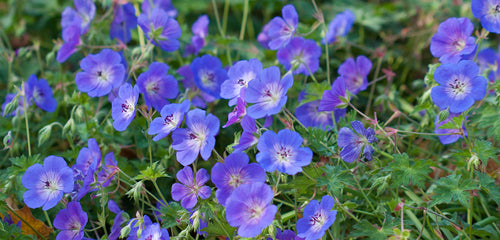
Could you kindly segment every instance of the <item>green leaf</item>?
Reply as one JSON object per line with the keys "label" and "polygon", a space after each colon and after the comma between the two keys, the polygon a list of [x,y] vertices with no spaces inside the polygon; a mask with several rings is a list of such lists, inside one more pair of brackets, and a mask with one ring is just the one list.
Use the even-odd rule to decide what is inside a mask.
{"label": "green leaf", "polygon": [[407,154],[403,153],[404,154],[394,154],[394,161],[389,164],[388,168],[383,170],[387,172],[392,172],[392,187],[399,187],[402,185],[415,185],[419,187],[424,187],[426,178],[428,178],[428,174],[433,171],[428,165],[425,160],[410,160]]}
{"label": "green leaf", "polygon": [[491,199],[495,201],[498,206],[500,206],[500,186],[499,186],[495,183],[495,179],[492,178],[488,175],[480,172],[476,172],[478,175],[481,190],[483,190],[487,195]]}
{"label": "green leaf", "polygon": [[315,153],[320,156],[332,156],[335,152],[335,148],[336,138],[332,131],[326,131],[322,129],[309,127],[307,130],[301,127],[296,127],[297,130],[308,144],[308,147]]}
{"label": "green leaf", "polygon": [[462,179],[461,175],[457,175],[454,173],[446,177],[441,178],[435,182],[436,187],[433,192],[435,194],[431,203],[431,206],[442,203],[446,203],[450,204],[453,201],[459,201],[462,205],[467,206],[468,197],[470,196],[469,190],[474,190],[479,189],[478,184],[470,179]]}
{"label": "green leaf", "polygon": [[486,131],[488,137],[494,137],[496,142],[500,142],[500,121],[497,120],[500,119],[500,108],[496,107],[488,106],[480,109],[482,110],[476,114],[472,117],[471,118],[471,122],[478,123],[477,127],[480,129],[486,130],[485,133]]}
{"label": "green leaf", "polygon": [[140,170],[141,174],[139,174],[136,178],[136,179],[141,180],[148,180],[155,181],[155,179],[162,177],[168,177],[167,173],[166,175],[165,172],[165,171],[162,165],[159,165],[158,162],[154,162],[152,166],[148,166],[145,170]]}
{"label": "green leaf", "polygon": [[473,151],[474,152],[476,153],[479,158],[483,163],[485,166],[487,163],[488,159],[492,158],[493,160],[496,156],[496,152],[492,147],[492,143],[488,141],[484,140],[482,140],[474,142]]}
{"label": "green leaf", "polygon": [[340,195],[341,191],[345,185],[355,186],[355,182],[352,175],[350,171],[341,166],[335,166],[327,165],[323,167],[324,172],[325,172],[324,176],[317,178],[318,186],[327,186],[328,190],[335,195]]}
{"label": "green leaf", "polygon": [[315,83],[308,83],[305,87],[306,96],[305,97],[301,102],[300,104],[302,104],[318,100],[321,100],[324,91],[332,89],[331,88],[331,86],[326,82],[328,81],[321,81],[323,82]]}
{"label": "green leaf", "polygon": [[352,237],[368,237],[365,239],[379,240],[383,240],[387,239],[387,236],[393,234],[393,229],[396,225],[393,217],[387,215],[382,228],[377,225],[371,223],[367,220],[364,219],[355,225],[354,226],[355,231],[352,231],[350,235]]}

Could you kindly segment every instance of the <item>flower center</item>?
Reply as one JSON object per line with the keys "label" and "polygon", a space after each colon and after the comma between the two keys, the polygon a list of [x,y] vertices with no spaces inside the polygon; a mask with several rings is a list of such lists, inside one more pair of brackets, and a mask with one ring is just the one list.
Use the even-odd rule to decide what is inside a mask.
{"label": "flower center", "polygon": [[123,102],[121,106],[122,108],[122,112],[127,113],[134,111],[134,107],[131,103],[130,105],[127,101],[124,104]]}
{"label": "flower center", "polygon": [[452,43],[452,44],[455,48],[455,50],[459,52],[463,50],[464,49],[466,44],[465,41],[461,40],[457,40]]}
{"label": "flower center", "polygon": [[208,72],[204,74],[203,75],[201,79],[204,84],[211,84],[213,81],[214,83],[215,77],[214,73],[210,72]]}
{"label": "flower center", "polygon": [[290,161],[291,160],[290,158],[293,154],[291,150],[291,149],[288,148],[283,146],[280,146],[279,150],[276,153],[277,158],[280,163],[286,163]]}
{"label": "flower center", "polygon": [[166,116],[164,120],[164,125],[168,125],[172,123],[173,119],[174,119],[173,114],[169,114],[171,115]]}
{"label": "flower center", "polygon": [[326,220],[326,216],[321,213],[322,212],[316,212],[310,219],[310,223],[313,227],[313,229],[317,231],[318,230],[323,226]]}
{"label": "flower center", "polygon": [[245,86],[246,84],[245,80],[241,79],[240,79],[236,82],[241,86]]}
{"label": "flower center", "polygon": [[157,82],[149,82],[146,87],[147,92],[151,94],[155,94],[160,90]]}
{"label": "flower center", "polygon": [[278,93],[276,91],[272,91],[272,89],[268,89],[266,90],[265,90],[263,95],[268,98],[267,99],[266,102],[274,103],[278,102],[280,98]]}
{"label": "flower center", "polygon": [[108,79],[108,77],[106,73],[102,71],[97,71],[97,73],[98,81],[102,81],[106,82]]}
{"label": "flower center", "polygon": [[237,174],[233,175],[230,175],[229,185],[235,188],[239,186],[244,183],[243,179],[242,179],[241,175]]}
{"label": "flower center", "polygon": [[39,99],[44,97],[44,93],[41,89],[37,88],[35,88],[33,92],[33,98],[37,100],[39,100]]}
{"label": "flower center", "polygon": [[468,90],[469,86],[465,82],[460,80],[457,78],[452,81],[448,83],[449,86],[452,93],[457,96],[460,96],[465,94],[468,93],[469,89]]}
{"label": "flower center", "polygon": [[256,219],[260,218],[261,215],[264,209],[257,204],[256,204],[250,208],[249,211],[250,219]]}

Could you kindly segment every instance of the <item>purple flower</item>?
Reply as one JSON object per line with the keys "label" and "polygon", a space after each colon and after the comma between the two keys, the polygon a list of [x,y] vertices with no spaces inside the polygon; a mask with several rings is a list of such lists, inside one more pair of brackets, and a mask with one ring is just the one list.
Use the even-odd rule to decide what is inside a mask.
{"label": "purple flower", "polygon": [[[174,18],[176,17],[178,12],[177,12],[176,8],[172,5],[171,0],[150,0],[146,1],[143,1],[141,7],[142,12],[145,13],[149,14],[151,13],[151,9],[157,8],[161,9],[166,12],[166,14],[170,17]],[[153,6],[150,6],[152,2]]]}
{"label": "purple flower", "polygon": [[471,36],[474,29],[472,22],[467,18],[450,18],[440,24],[436,33],[431,39],[430,48],[431,52],[434,57],[439,57],[439,60],[443,63],[458,63],[464,56],[473,52],[476,47],[475,42],[475,38]]}
{"label": "purple flower", "polygon": [[[477,61],[476,61],[479,67],[479,71],[481,75],[487,73],[488,73],[487,77],[490,82],[495,82],[497,76],[500,72],[500,68],[498,68],[498,62],[499,58],[498,54],[494,50],[490,48],[487,48],[480,51],[479,52],[477,56]],[[494,69],[496,66],[497,70],[495,72]]]}
{"label": "purple flower", "polygon": [[54,220],[54,227],[62,231],[57,235],[57,240],[65,240],[70,239],[75,240],[79,240],[83,238],[84,234],[83,230],[88,220],[87,214],[83,211],[81,206],[79,202],[73,201],[68,203],[66,208],[59,211]]}
{"label": "purple flower", "polygon": [[261,33],[259,33],[257,37],[257,41],[258,41],[260,45],[267,49],[269,49],[269,43],[271,40],[268,35],[268,32],[270,25],[271,27],[270,23],[267,23],[262,29]]}
{"label": "purple flower", "polygon": [[[12,93],[5,95],[5,100],[1,107],[3,117],[16,116],[22,116],[24,112],[23,96],[18,96],[18,94]],[[6,108],[8,104],[12,102],[17,97],[18,105],[14,111],[10,113],[6,113]],[[27,106],[29,106],[29,102],[27,100]]]}
{"label": "purple flower", "polygon": [[150,218],[146,215],[142,216],[144,217],[135,218],[131,219],[128,223],[127,226],[128,224],[131,228],[129,235],[127,239],[128,240],[138,240],[138,232],[140,233],[143,231],[149,226],[153,224]]}
{"label": "purple flower", "polygon": [[181,67],[177,70],[178,74],[184,77],[183,79],[179,79],[183,84],[184,88],[189,89],[189,93],[195,93],[188,96],[191,101],[192,105],[199,108],[206,108],[206,106],[205,102],[212,102],[216,100],[216,98],[209,94],[199,90],[194,81],[194,77],[189,64]]}
{"label": "purple flower", "polygon": [[434,71],[434,78],[439,85],[432,88],[431,93],[431,100],[442,110],[448,108],[451,113],[459,113],[465,111],[473,105],[475,101],[481,100],[486,95],[487,81],[483,76],[478,76],[479,68],[475,62],[469,60],[459,61],[459,64],[442,64]]}
{"label": "purple flower", "polygon": [[132,3],[122,4],[116,3],[113,9],[114,17],[110,27],[110,38],[112,39],[116,38],[124,43],[128,43],[131,39],[131,30],[137,28],[137,18],[135,14],[135,9]]}
{"label": "purple flower", "polygon": [[323,95],[318,107],[318,111],[332,111],[338,109],[346,108],[349,101],[349,97],[348,97],[346,84],[344,78],[341,76],[334,81],[332,85],[331,90],[327,90],[323,92]]}
{"label": "purple flower", "polygon": [[241,120],[241,118],[245,116],[246,114],[246,103],[242,97],[241,97],[237,99],[237,105],[235,106],[233,111],[228,114],[228,119],[227,123],[222,127],[225,128]]}
{"label": "purple flower", "polygon": [[375,150],[369,144],[378,140],[375,136],[375,131],[371,128],[365,129],[363,125],[360,121],[352,121],[351,124],[352,128],[357,132],[355,133],[349,128],[345,127],[341,128],[338,134],[337,143],[339,148],[343,148],[340,153],[340,157],[345,161],[350,163],[358,159],[358,158],[363,150],[364,157],[368,160],[372,160],[372,154]]}
{"label": "purple flower", "polygon": [[285,46],[289,43],[293,36],[297,28],[298,24],[298,14],[296,10],[293,5],[289,4],[282,8],[282,14],[283,18],[279,17],[273,18],[269,23],[269,28],[267,34],[270,39],[268,46],[272,50],[276,50]]}
{"label": "purple flower", "polygon": [[172,52],[178,49],[180,44],[178,39],[181,35],[182,31],[177,21],[173,18],[168,16],[166,12],[159,8],[154,8],[149,15],[145,12],[141,13],[138,18],[138,23],[145,35],[148,40],[151,40],[154,45],[159,46],[163,50],[168,52]]}
{"label": "purple flower", "polygon": [[337,39],[337,37],[342,37],[347,35],[347,34],[351,29],[355,20],[355,18],[354,14],[351,10],[347,9],[344,12],[337,14],[333,20],[328,24],[328,30],[324,39],[322,39],[322,43],[325,44],[329,44],[334,43]]}
{"label": "purple flower", "polygon": [[37,75],[32,74],[27,81],[26,89],[27,101],[33,100],[36,106],[46,111],[50,112],[54,112],[57,107],[57,103],[53,96],[52,90],[46,80],[41,78],[39,81],[36,76]]}
{"label": "purple flower", "polygon": [[321,48],[317,45],[315,41],[307,39],[300,37],[295,37],[284,47],[279,49],[277,53],[277,57],[279,62],[284,65],[286,70],[294,69],[293,74],[297,74],[301,73],[307,76],[317,71],[319,67],[319,59],[321,55]]}
{"label": "purple flower", "polygon": [[192,54],[197,55],[199,52],[206,44],[205,38],[207,37],[208,33],[208,31],[209,19],[207,15],[201,15],[193,24],[191,28],[193,35],[191,38],[191,44],[186,45],[186,52],[185,56],[188,55]]}
{"label": "purple flower", "polygon": [[204,56],[196,58],[193,60],[190,66],[193,74],[195,85],[201,90],[208,94],[217,99],[220,98],[221,84],[228,78],[226,70],[222,66],[221,61],[216,57],[208,55],[204,55]]}
{"label": "purple flower", "polygon": [[[440,115],[436,116],[435,125],[435,133],[438,134],[451,134],[449,135],[442,135],[438,136],[439,139],[441,143],[445,145],[450,144],[455,142],[463,136],[460,134],[462,130],[460,129],[456,129],[440,128],[440,127],[449,122],[453,120],[454,117],[456,117],[460,116],[460,113],[450,113],[448,117],[448,118],[443,121],[439,122],[439,116]],[[464,131],[466,136],[468,135],[464,126],[462,126],[463,131]],[[457,134],[452,134],[452,133],[456,133]]]}
{"label": "purple flower", "polygon": [[64,42],[57,52],[56,59],[59,63],[62,63],[66,61],[71,55],[77,51],[77,47],[81,44],[81,39],[80,26],[78,25],[71,25],[63,29],[62,33],[62,37]]}
{"label": "purple flower", "polygon": [[212,174],[211,178],[216,187],[217,187],[216,196],[221,205],[226,206],[226,200],[230,197],[232,192],[239,186],[243,184],[260,182],[264,183],[266,180],[266,174],[263,168],[256,163],[249,164],[249,157],[244,152],[236,152],[229,155],[225,158],[224,163],[217,162],[212,169]]}
{"label": "purple flower", "polygon": [[279,113],[287,100],[287,96],[286,94],[288,90],[293,84],[293,77],[290,73],[286,75],[280,80],[280,72],[279,68],[275,66],[271,66],[271,67],[264,69],[259,80],[255,80],[250,82],[246,92],[245,93],[245,99],[247,103],[255,103],[247,109],[247,113],[251,118],[257,119]]}
{"label": "purple flower", "polygon": [[471,10],[475,18],[479,18],[484,29],[488,30],[490,32],[496,33],[500,33],[500,0],[471,0]]}
{"label": "purple flower", "polygon": [[[295,111],[295,115],[300,122],[306,127],[317,127],[321,128],[325,130],[329,127],[333,126],[332,117],[331,111],[327,112],[324,111],[320,112],[318,111],[320,102],[319,100],[310,102],[300,105]],[[339,118],[337,113],[338,112],[334,110],[335,116],[337,120]]]}
{"label": "purple flower", "polygon": [[358,92],[366,89],[368,85],[367,77],[372,67],[371,61],[366,57],[361,55],[356,58],[356,62],[352,57],[348,59],[338,67],[338,74],[344,78],[347,89],[353,94],[357,94]]}
{"label": "purple flower", "polygon": [[302,171],[302,167],[310,164],[313,154],[309,148],[304,147],[300,147],[303,141],[302,137],[297,133],[287,129],[282,129],[277,134],[271,131],[266,131],[259,139],[257,146],[259,152],[256,156],[256,161],[268,172],[272,172],[276,170],[280,172],[292,175]]}
{"label": "purple flower", "polygon": [[196,174],[196,179],[193,175],[193,170],[188,166],[178,171],[176,175],[178,181],[179,181],[183,184],[175,183],[172,186],[171,194],[173,200],[177,201],[181,201],[181,206],[187,209],[191,209],[197,204],[197,200],[198,196],[202,199],[206,199],[211,196],[211,191],[210,187],[203,185],[209,180],[209,176],[206,170],[202,168]]}
{"label": "purple flower", "polygon": [[142,233],[141,234],[141,238],[140,236],[139,240],[169,240],[169,235],[167,230],[162,228],[160,228],[160,226],[157,222],[146,227]]}
{"label": "purple flower", "polygon": [[136,114],[135,110],[137,103],[139,95],[139,89],[137,85],[132,88],[132,87],[129,83],[125,83],[125,84],[121,86],[119,92],[119,96],[114,99],[112,105],[112,109],[113,127],[118,131],[124,131],[132,121]]}
{"label": "purple flower", "polygon": [[228,75],[228,79],[223,82],[221,86],[220,96],[225,99],[230,99],[229,106],[232,106],[236,104],[239,97],[241,97],[241,90],[247,88],[250,81],[255,79],[259,79],[262,71],[262,64],[259,60],[255,59],[251,59],[247,61],[243,60],[238,62],[229,68],[227,75]]}
{"label": "purple flower", "polygon": [[92,0],[74,0],[74,3],[76,10],[70,7],[68,7],[63,11],[61,21],[61,25],[63,30],[72,25],[77,25],[80,29],[80,34],[82,35],[86,33],[89,29],[90,23],[93,19],[95,15],[96,9],[95,5]]}
{"label": "purple flower", "polygon": [[255,126],[255,120],[248,116],[244,116],[241,121],[240,123],[243,129],[243,132],[239,140],[239,141],[238,145],[232,147],[237,151],[243,151],[250,147],[258,143],[258,138],[253,134],[257,132],[256,124]]}
{"label": "purple flower", "polygon": [[297,231],[297,236],[305,238],[305,240],[311,240],[320,239],[334,222],[336,218],[337,211],[332,209],[335,203],[334,199],[330,196],[326,195],[321,198],[321,204],[319,204],[317,200],[312,200],[304,209],[302,218],[298,220],[296,225]]}
{"label": "purple flower", "polygon": [[27,206],[31,208],[37,208],[43,206],[42,210],[47,210],[55,206],[62,198],[64,193],[70,193],[73,189],[74,185],[73,171],[67,165],[63,158],[55,156],[49,156],[45,158],[43,166],[37,163],[29,167],[23,176],[22,181],[23,186],[28,189],[23,196],[24,201]]}
{"label": "purple flower", "polygon": [[119,172],[119,167],[118,169],[116,158],[115,160],[114,153],[110,152],[104,156],[104,164],[101,170],[98,174],[98,182],[104,187],[110,186],[109,185],[115,174]]}
{"label": "purple flower", "polygon": [[182,123],[185,113],[189,110],[190,106],[190,101],[185,99],[182,103],[178,104],[172,104],[166,105],[162,108],[161,112],[161,116],[154,119],[151,123],[148,133],[150,135],[158,134],[153,139],[155,142],[165,137],[172,131],[178,128],[181,123]]}
{"label": "purple flower", "polygon": [[277,207],[271,204],[274,194],[274,193],[270,187],[264,183],[260,182],[250,183],[241,185],[235,189],[229,198],[226,203],[226,218],[230,226],[234,227],[238,227],[238,235],[245,238],[251,238],[260,234],[264,228],[271,224],[277,211]]}
{"label": "purple flower", "polygon": [[[295,232],[291,230],[283,230],[283,232],[278,228],[276,228],[276,234],[275,239],[278,240],[296,240],[297,238]],[[272,238],[268,237],[267,240],[272,240]]]}
{"label": "purple flower", "polygon": [[97,142],[93,137],[88,140],[88,147],[83,147],[80,151],[76,160],[76,164],[72,167],[74,174],[75,180],[83,180],[84,177],[88,175],[89,171],[96,172],[101,163],[101,152]]}
{"label": "purple flower", "polygon": [[121,224],[125,223],[126,219],[124,215],[123,216],[124,211],[120,209],[116,203],[112,200],[108,200],[108,209],[112,212],[116,214],[115,219],[114,217],[112,228],[111,226],[111,231],[108,237],[109,240],[116,240],[120,237],[121,231]]}
{"label": "purple flower", "polygon": [[103,49],[99,54],[91,54],[82,59],[80,66],[84,72],[77,73],[75,79],[78,90],[85,92],[92,97],[98,97],[103,96],[111,92],[112,89],[121,85],[125,75],[125,69],[121,62],[120,54],[110,49]]}
{"label": "purple flower", "polygon": [[141,93],[144,94],[145,103],[149,108],[153,107],[157,110],[161,110],[164,105],[168,104],[167,98],[174,98],[179,94],[178,87],[178,83],[175,78],[171,75],[167,75],[169,68],[167,64],[159,62],[154,62],[149,65],[148,71],[141,73],[137,79],[137,84]]}
{"label": "purple flower", "polygon": [[206,161],[210,157],[215,145],[215,137],[218,133],[220,125],[219,119],[212,114],[206,114],[205,110],[195,109],[188,112],[186,118],[186,124],[189,129],[177,128],[172,134],[172,148],[178,151],[176,155],[178,162],[185,166],[189,165],[194,162],[199,154]]}

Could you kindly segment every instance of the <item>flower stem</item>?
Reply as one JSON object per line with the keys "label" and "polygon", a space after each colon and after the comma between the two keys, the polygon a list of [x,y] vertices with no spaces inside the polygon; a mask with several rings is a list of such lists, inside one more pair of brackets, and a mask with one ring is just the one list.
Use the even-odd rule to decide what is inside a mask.
{"label": "flower stem", "polygon": [[24,116],[25,120],[26,132],[27,137],[28,153],[31,158],[31,154],[30,137],[29,129],[28,114],[28,110],[26,101],[27,95],[26,97],[26,92],[25,83],[23,83],[22,86],[23,105]]}
{"label": "flower stem", "polygon": [[240,31],[239,40],[243,40],[245,34],[245,30],[247,23],[249,8],[249,0],[245,0],[244,5],[243,17]]}
{"label": "flower stem", "polygon": [[47,221],[50,228],[53,228],[52,223],[48,215],[47,211],[43,210],[45,211],[43,211]]}

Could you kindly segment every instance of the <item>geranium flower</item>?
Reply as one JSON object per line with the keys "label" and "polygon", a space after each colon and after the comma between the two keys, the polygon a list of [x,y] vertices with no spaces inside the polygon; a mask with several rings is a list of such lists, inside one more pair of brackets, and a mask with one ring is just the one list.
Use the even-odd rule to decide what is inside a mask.
{"label": "geranium flower", "polygon": [[153,223],[145,228],[143,232],[141,234],[141,238],[140,236],[139,240],[169,240],[169,235],[167,230],[163,228],[160,228],[160,227],[159,223]]}
{"label": "geranium flower", "polygon": [[136,107],[139,95],[139,90],[137,85],[132,88],[132,87],[129,83],[125,83],[125,84],[121,86],[119,92],[119,96],[114,99],[112,105],[112,109],[113,127],[118,131],[124,131],[132,121],[136,114]]}
{"label": "geranium flower", "polygon": [[78,90],[85,92],[92,97],[98,97],[103,96],[111,92],[112,89],[120,86],[124,80],[125,72],[125,68],[121,62],[121,55],[110,49],[103,49],[100,53],[87,55],[79,64],[83,71],[76,74],[75,80]]}
{"label": "geranium flower", "polygon": [[193,74],[195,85],[201,90],[210,95],[216,99],[220,98],[221,84],[228,78],[226,70],[222,66],[221,61],[216,57],[208,55],[204,55],[204,56],[196,58],[192,62],[190,66]]}
{"label": "geranium flower", "polygon": [[182,103],[178,104],[169,104],[164,106],[161,111],[161,117],[157,117],[151,122],[150,127],[147,134],[152,135],[157,134],[153,139],[153,141],[157,141],[167,136],[172,131],[179,127],[182,122],[184,118],[185,113],[189,110],[190,106],[190,101],[185,99]]}
{"label": "geranium flower", "polygon": [[318,106],[318,111],[332,111],[338,109],[346,108],[349,102],[349,98],[347,92],[347,87],[344,78],[340,76],[332,83],[331,90],[327,90],[323,92],[322,98]]}
{"label": "geranium flower", "polygon": [[442,110],[448,108],[451,113],[459,113],[465,111],[473,105],[475,101],[481,100],[485,96],[487,87],[487,81],[483,76],[478,76],[479,72],[479,66],[474,62],[467,59],[456,64],[453,63],[440,65],[434,72],[434,79],[440,85],[432,88],[430,96],[433,102]]}
{"label": "geranium flower", "polygon": [[160,47],[163,51],[171,52],[175,51],[179,48],[180,44],[178,40],[182,33],[182,31],[177,21],[173,18],[168,16],[166,12],[160,8],[153,8],[150,14],[143,12],[139,15],[138,20],[138,24],[143,31],[147,39],[152,41],[153,44]]}
{"label": "geranium flower", "polygon": [[54,227],[62,231],[58,233],[56,240],[65,240],[70,239],[75,240],[79,240],[83,238],[84,234],[83,230],[87,224],[88,218],[87,214],[83,211],[81,206],[79,202],[73,201],[67,204],[66,208],[59,211],[54,220]]}
{"label": "geranium flower", "polygon": [[195,109],[188,112],[186,118],[186,124],[189,129],[177,128],[172,134],[172,148],[178,151],[176,155],[178,162],[185,166],[189,165],[194,162],[199,154],[206,161],[210,157],[215,145],[215,137],[218,133],[220,125],[219,119],[212,114],[206,115],[205,111],[199,109]]}
{"label": "geranium flower", "polygon": [[171,2],[171,0],[150,0],[146,1],[143,1],[141,5],[141,9],[143,13],[151,14],[151,9],[157,8],[161,9],[166,12],[167,16],[174,18],[176,17],[178,12]]}
{"label": "geranium flower", "polygon": [[228,114],[228,119],[227,123],[222,127],[225,128],[241,120],[246,114],[246,103],[244,99],[244,98],[241,97],[237,99],[237,103],[233,110],[233,111]]}
{"label": "geranium flower", "polygon": [[271,204],[274,194],[271,187],[261,182],[251,183],[241,185],[235,189],[229,198],[226,203],[226,218],[230,226],[234,227],[238,227],[238,235],[245,238],[251,238],[260,234],[264,228],[271,224],[277,211],[277,207]]}
{"label": "geranium flower", "polygon": [[203,91],[200,91],[196,85],[194,81],[194,78],[193,73],[191,70],[190,65],[186,65],[181,67],[177,70],[177,71],[179,75],[180,75],[185,78],[179,79],[182,83],[184,87],[184,88],[189,89],[189,93],[195,93],[187,96],[191,99],[191,104],[196,107],[203,109],[207,107],[205,102],[212,102],[218,99],[209,94]]}
{"label": "geranium flower", "polygon": [[95,16],[96,8],[94,2],[91,0],[73,0],[76,10],[70,7],[65,8],[62,14],[61,21],[61,25],[63,30],[72,25],[78,25],[80,30],[81,35],[85,34],[88,30],[91,22]]}
{"label": "geranium flower", "polygon": [[[451,113],[447,116],[449,117],[443,121],[439,121],[439,116],[440,115],[436,116],[435,123],[435,131],[433,131],[437,134],[449,134],[451,135],[439,135],[438,137],[441,143],[445,145],[453,143],[457,141],[458,139],[462,138],[462,134],[458,134],[463,130],[464,131],[466,136],[468,135],[464,126],[462,126],[462,130],[460,129],[454,129],[440,128],[440,127],[449,122],[453,120],[454,117],[456,117],[460,116],[460,113]],[[452,133],[456,133],[454,134],[450,134]]]}
{"label": "geranium flower", "polygon": [[286,70],[294,69],[292,74],[303,74],[307,76],[317,71],[319,67],[319,59],[321,55],[321,48],[317,45],[315,41],[307,39],[300,37],[295,37],[284,47],[279,49],[277,53],[277,58],[280,64],[284,65]]}
{"label": "geranium flower", "polygon": [[112,228],[111,226],[111,231],[108,236],[108,240],[116,240],[120,237],[121,231],[121,224],[123,224],[126,220],[125,216],[123,215],[124,211],[120,209],[116,203],[112,200],[110,199],[108,202],[108,209],[112,212],[116,214],[115,219],[114,217]]}
{"label": "geranium flower", "polygon": [[207,15],[201,15],[193,24],[191,28],[193,35],[191,38],[191,43],[186,46],[185,56],[192,54],[197,55],[199,52],[206,44],[205,38],[208,36],[208,31],[209,19]]}
{"label": "geranium flower", "polygon": [[332,209],[335,203],[331,196],[326,195],[321,198],[321,204],[319,204],[317,200],[312,200],[304,209],[302,218],[298,220],[296,225],[297,231],[297,236],[300,237],[305,238],[305,240],[314,240],[322,238],[326,231],[334,222],[336,218],[337,211]]}
{"label": "geranium flower", "polygon": [[110,38],[112,39],[116,38],[120,40],[120,41],[124,43],[128,43],[131,39],[131,30],[137,28],[137,17],[135,14],[135,9],[132,3],[123,4],[115,3],[113,8],[113,12],[114,16],[110,28]]}
{"label": "geranium flower", "polygon": [[[296,108],[295,115],[300,122],[306,127],[316,127],[326,129],[333,126],[332,116],[331,111],[319,111],[320,99],[315,101],[309,102],[303,104]],[[345,112],[345,109],[333,109],[334,115],[336,122],[338,122],[340,118],[344,116]]]}
{"label": "geranium flower", "polygon": [[472,53],[476,50],[475,38],[471,36],[474,29],[472,22],[467,18],[450,18],[438,25],[438,30],[431,39],[430,50],[434,57],[439,57],[439,60],[443,63],[457,63],[467,55]]}
{"label": "geranium flower", "polygon": [[500,33],[500,0],[471,0],[471,10],[473,14],[476,18],[480,19],[482,27],[487,30],[490,32],[496,33]]}
{"label": "geranium flower", "polygon": [[80,26],[78,25],[70,25],[62,30],[62,38],[64,42],[57,52],[56,59],[59,63],[63,63],[64,62],[74,53],[78,50],[77,48],[81,43],[81,33]]}
{"label": "geranium flower", "polygon": [[149,108],[153,107],[159,111],[168,103],[167,98],[171,99],[176,97],[179,93],[177,80],[171,75],[167,75],[169,67],[167,64],[159,62],[154,62],[149,65],[148,71],[141,73],[137,79],[137,86],[139,87],[140,93],[144,94],[145,103]]}
{"label": "geranium flower", "polygon": [[55,206],[62,198],[64,193],[68,193],[73,190],[74,184],[73,171],[67,165],[63,158],[55,156],[49,156],[44,159],[43,166],[37,163],[29,167],[23,176],[22,181],[23,186],[28,189],[23,196],[24,201],[27,206],[31,208],[37,208],[43,206],[42,210],[47,210]]}
{"label": "geranium flower", "polygon": [[280,80],[280,72],[279,68],[275,66],[271,66],[271,67],[264,69],[259,80],[251,80],[245,93],[245,99],[247,103],[253,103],[255,104],[247,108],[247,115],[253,118],[257,119],[279,113],[287,100],[287,96],[286,94],[288,90],[293,84],[293,78],[291,74],[287,74]]}
{"label": "geranium flower", "polygon": [[226,206],[226,200],[230,197],[232,192],[239,186],[243,184],[259,182],[265,183],[266,179],[266,174],[264,169],[256,163],[249,163],[249,157],[244,152],[234,152],[226,157],[223,163],[217,162],[213,167],[211,173],[212,174],[211,178],[217,189],[215,194],[219,202],[222,206]]}
{"label": "geranium flower", "polygon": [[36,106],[46,111],[50,112],[54,112],[57,107],[57,101],[53,98],[53,94],[52,90],[50,86],[46,80],[42,78],[38,80],[36,75],[32,74],[28,79],[25,91],[27,96],[27,101],[30,101],[32,99]]}
{"label": "geranium flower", "polygon": [[109,185],[115,174],[119,172],[119,169],[117,165],[117,161],[116,160],[113,152],[110,152],[104,156],[104,165],[102,165],[102,169],[101,170],[98,174],[98,182],[104,187],[110,186]]}
{"label": "geranium flower", "polygon": [[334,43],[337,39],[338,37],[342,37],[347,35],[347,34],[351,29],[355,20],[355,16],[353,12],[351,10],[347,9],[344,12],[337,14],[333,20],[328,24],[328,29],[325,38],[321,40],[323,44],[329,44]]}
{"label": "geranium flower", "polygon": [[171,191],[172,199],[176,201],[181,201],[181,206],[187,209],[191,209],[196,205],[198,196],[202,199],[206,199],[210,197],[211,191],[210,187],[203,185],[209,180],[209,176],[206,170],[202,168],[196,172],[196,179],[193,175],[193,171],[191,167],[187,166],[177,172],[176,176],[178,181],[179,181],[183,184],[177,183],[173,183]]}
{"label": "geranium flower", "polygon": [[271,39],[268,45],[271,50],[276,50],[285,46],[289,43],[293,36],[298,26],[298,14],[296,10],[293,5],[289,4],[282,8],[282,17],[274,17],[269,23],[269,28],[267,32],[267,36]]}
{"label": "geranium flower", "polygon": [[237,151],[243,151],[250,147],[258,143],[258,138],[253,134],[257,132],[257,128],[255,124],[255,120],[248,116],[244,116],[241,121],[240,124],[242,127],[243,131],[238,144],[232,147]]}
{"label": "geranium flower", "polygon": [[237,99],[241,97],[241,93],[242,89],[246,89],[250,81],[257,79],[259,79],[262,71],[262,64],[259,60],[255,59],[247,60],[243,60],[239,61],[229,68],[227,75],[229,77],[221,84],[220,96],[225,99],[230,99],[229,106],[232,106],[236,104],[238,100]]}
{"label": "geranium flower", "polygon": [[268,172],[272,172],[276,170],[280,172],[292,175],[302,171],[302,167],[310,164],[313,154],[309,148],[304,147],[300,147],[303,141],[302,137],[297,133],[287,129],[282,129],[277,134],[271,131],[267,131],[259,138],[259,142],[257,144],[257,148],[259,152],[256,156],[256,161]]}
{"label": "geranium flower", "polygon": [[372,154],[375,150],[369,144],[378,140],[375,136],[375,131],[371,128],[365,129],[363,125],[360,121],[352,121],[351,124],[352,128],[357,132],[355,134],[350,128],[344,127],[341,128],[338,134],[337,141],[338,147],[342,149],[340,153],[340,157],[345,161],[350,163],[356,160],[360,155],[363,150],[364,157],[368,160],[372,160]]}
{"label": "geranium flower", "polygon": [[366,57],[361,55],[357,57],[355,62],[354,58],[350,58],[340,65],[338,69],[338,74],[344,78],[347,89],[350,93],[356,94],[360,91],[364,90],[368,87],[368,82],[367,77],[372,67],[371,61]]}
{"label": "geranium flower", "polygon": [[[24,112],[24,109],[23,96],[18,96],[18,94],[12,93],[5,95],[5,100],[1,106],[2,113],[2,117],[17,116],[22,116]],[[18,106],[11,112],[9,113],[6,112],[7,108],[6,110],[7,105],[13,101],[17,97]],[[27,101],[26,105],[29,106],[29,101]]]}

